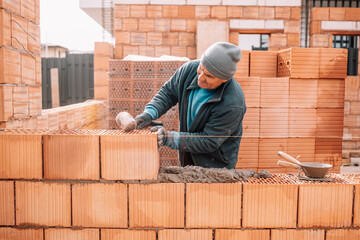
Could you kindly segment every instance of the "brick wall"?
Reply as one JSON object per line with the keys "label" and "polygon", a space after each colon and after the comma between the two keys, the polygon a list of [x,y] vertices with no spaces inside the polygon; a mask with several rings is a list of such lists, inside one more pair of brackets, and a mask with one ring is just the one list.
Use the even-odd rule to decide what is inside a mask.
{"label": "brick wall", "polygon": [[[107,168],[120,170],[131,165],[129,159],[138,166],[159,163],[156,135],[145,131],[139,131],[129,134],[106,130],[47,131],[33,130],[6,130],[0,133],[0,166],[4,171],[0,171],[0,239],[20,239],[147,239],[151,240],[180,239],[202,239],[206,240],[237,239],[308,239],[312,240],[333,239],[355,239],[360,237],[359,219],[360,175],[329,174],[334,179],[332,183],[302,181],[293,175],[275,174],[269,179],[248,178],[248,182],[226,183],[157,183],[147,184],[119,181],[129,179],[155,179],[157,174],[157,169],[145,168],[147,173],[136,168],[128,168],[126,175],[107,175]],[[145,155],[132,149],[143,149],[147,146]],[[69,162],[68,154],[73,155],[76,160]],[[113,147],[106,147],[110,140]],[[121,148],[127,144],[133,147]],[[60,155],[58,146],[62,146]],[[16,143],[8,147],[10,142]],[[134,138],[129,142],[129,136]]]}
{"label": "brick wall", "polygon": [[171,2],[163,0],[155,1],[140,0],[135,2],[124,1],[120,1],[115,5],[114,12],[115,46],[115,58],[122,58],[130,54],[153,56],[158,57],[162,55],[185,56],[191,59],[197,58],[196,49],[196,44],[199,39],[206,39],[206,36],[197,36],[196,31],[198,21],[217,20],[230,22],[229,36],[230,42],[237,43],[238,33],[263,33],[270,34],[269,45],[270,49],[275,49],[300,46],[300,2],[298,1],[280,3],[276,1],[264,1],[261,4],[256,1],[232,1],[220,0],[211,2],[207,1],[183,1]]}
{"label": "brick wall", "polygon": [[109,64],[109,60],[114,58],[114,48],[110,43],[104,42],[95,42],[94,53],[94,99],[99,100],[106,100],[109,98],[108,91],[108,86],[109,78],[108,80]]}

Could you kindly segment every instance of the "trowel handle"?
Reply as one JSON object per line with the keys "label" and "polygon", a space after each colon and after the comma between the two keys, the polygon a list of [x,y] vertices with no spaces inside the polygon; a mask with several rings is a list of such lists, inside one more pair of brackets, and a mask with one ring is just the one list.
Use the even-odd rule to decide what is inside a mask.
{"label": "trowel handle", "polygon": [[277,165],[280,166],[287,167],[291,167],[297,169],[299,169],[299,166],[295,164],[288,162],[280,160],[279,159]]}
{"label": "trowel handle", "polygon": [[302,164],[298,161],[298,160],[283,152],[279,151],[278,154],[279,156],[295,164],[300,165]]}

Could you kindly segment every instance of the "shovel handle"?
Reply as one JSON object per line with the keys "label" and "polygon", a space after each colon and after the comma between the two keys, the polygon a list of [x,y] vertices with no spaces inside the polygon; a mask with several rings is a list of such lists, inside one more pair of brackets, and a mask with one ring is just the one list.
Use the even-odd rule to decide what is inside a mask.
{"label": "shovel handle", "polygon": [[298,160],[287,154],[283,152],[279,151],[278,154],[279,156],[291,162],[292,163],[299,165],[301,165],[301,164]]}
{"label": "shovel handle", "polygon": [[277,164],[278,166],[287,167],[291,167],[297,169],[299,169],[299,166],[295,164],[288,162],[280,160],[279,159]]}

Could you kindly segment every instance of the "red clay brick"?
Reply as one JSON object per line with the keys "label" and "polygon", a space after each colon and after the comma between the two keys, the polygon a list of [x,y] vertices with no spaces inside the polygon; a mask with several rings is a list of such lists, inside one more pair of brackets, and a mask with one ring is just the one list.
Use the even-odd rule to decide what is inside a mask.
{"label": "red clay brick", "polygon": [[35,58],[30,55],[26,54],[21,54],[21,67],[22,71],[21,78],[21,82],[24,84],[35,84],[35,80],[36,76],[35,71]]}
{"label": "red clay brick", "polygon": [[186,5],[182,5],[180,6],[179,7],[179,18],[194,18],[195,16],[195,6]]}
{"label": "red clay brick", "polygon": [[274,33],[276,34],[270,34],[269,40],[269,44],[270,48],[283,48],[287,47],[287,34],[280,34]]}
{"label": "red clay brick", "polygon": [[[351,227],[353,191],[353,185],[349,184],[304,184],[299,186],[299,199],[298,222],[298,226],[301,228],[334,227],[338,228],[347,227]],[[320,200],[322,199],[326,199],[326,204]]]}
{"label": "red clay brick", "polygon": [[102,70],[109,71],[109,61],[110,57],[97,55],[95,56],[94,57],[94,70]]}
{"label": "red clay brick", "polygon": [[26,239],[37,240],[43,240],[43,229],[35,229],[25,228],[21,228],[3,227],[5,228],[0,228],[0,239],[13,240],[22,240]]}
{"label": "red clay brick", "polygon": [[197,20],[189,19],[187,21],[187,32],[194,32],[194,34],[197,30]]}
{"label": "red clay brick", "polygon": [[258,167],[258,160],[259,144],[259,140],[260,139],[256,138],[243,137],[240,146],[240,148],[238,156],[238,161],[235,168],[238,169],[257,169]]}
{"label": "red clay brick", "polygon": [[139,54],[139,47],[137,46],[131,46],[125,45],[127,46],[123,46],[123,57],[125,57],[132,54],[137,55]]}
{"label": "red clay brick", "polygon": [[184,228],[184,184],[178,183],[163,183],[161,184],[150,184],[146,185],[142,184],[130,184],[129,187],[129,218],[130,228]]}
{"label": "red clay brick", "polygon": [[155,19],[155,31],[160,32],[169,32],[170,30],[170,19]]}
{"label": "red clay brick", "polygon": [[317,118],[316,109],[289,109],[289,120],[288,118],[289,124],[289,137],[315,137],[316,135]]}
{"label": "red clay brick", "polygon": [[234,77],[241,86],[244,92],[246,101],[247,107],[255,107],[259,108],[260,106],[260,77],[248,77],[234,76]]}
{"label": "red clay brick", "polygon": [[195,18],[210,18],[211,8],[210,6],[195,6]]}
{"label": "red clay brick", "polygon": [[197,58],[197,56],[196,47],[187,47],[187,54],[186,56],[191,60],[193,60]]}
{"label": "red clay brick", "polygon": [[26,86],[14,86],[13,89],[13,117],[16,119],[29,117],[30,116],[29,111],[29,106],[28,87]]}
{"label": "red clay brick", "polygon": [[237,69],[235,75],[234,73],[234,78],[236,79],[240,77],[249,77],[249,70],[250,58],[250,54],[248,50],[242,50],[242,57],[237,66]]}
{"label": "red clay brick", "polygon": [[314,21],[318,20],[320,21],[324,21],[329,20],[329,8],[321,7],[314,7],[316,8],[312,8],[311,13],[311,20]]}
{"label": "red clay brick", "polygon": [[316,129],[317,133],[316,136],[319,137],[329,137],[327,138],[342,137],[343,135],[343,120],[344,116],[342,108],[333,109],[327,108],[329,109],[323,108],[319,108],[315,111],[317,111],[317,124]]}
{"label": "red clay brick", "polygon": [[127,239],[152,240],[156,240],[156,232],[153,230],[138,230],[118,229],[101,229],[101,239],[104,240]]}
{"label": "red clay brick", "polygon": [[259,137],[259,133],[260,115],[260,108],[256,108],[248,107],[245,115],[243,121],[243,136],[246,137]]}
{"label": "red clay brick", "polygon": [[163,18],[177,18],[179,13],[179,6],[175,5],[166,5],[168,6],[163,6],[163,10],[162,14]]}
{"label": "red clay brick", "polygon": [[299,33],[300,25],[300,21],[296,20],[287,20],[289,21],[284,21],[284,33]]}
{"label": "red clay brick", "polygon": [[344,20],[349,21],[359,21],[360,19],[360,9],[358,8],[345,8],[346,19]]}
{"label": "red clay brick", "polygon": [[22,128],[27,129],[38,129],[38,121],[37,117],[32,117],[28,119],[23,119],[22,122],[23,125]]}
{"label": "red clay brick", "polygon": [[300,7],[292,7],[291,10],[291,19],[294,20],[300,20]]}
{"label": "red clay brick", "polygon": [[289,102],[290,109],[291,108],[310,108],[315,109],[317,106],[317,101],[318,83],[318,79],[295,79],[291,78],[290,81]]}
{"label": "red clay brick", "polygon": [[[277,52],[273,51],[253,51],[251,52],[250,53],[250,76],[253,77],[274,77],[275,79],[277,72]],[[238,39],[238,35],[237,33],[237,37]]]}
{"label": "red clay brick", "polygon": [[258,19],[259,17],[259,7],[243,7],[243,18],[248,19]]}
{"label": "red clay brick", "polygon": [[232,7],[227,7],[227,18],[235,18],[237,19],[242,18],[243,12],[243,8],[240,6],[230,6]]}
{"label": "red clay brick", "polygon": [[59,240],[66,239],[87,240],[99,240],[99,229],[67,229],[51,228],[47,228],[49,229],[44,229],[45,233],[45,239]]}
{"label": "red clay brick", "polygon": [[115,59],[122,59],[123,57],[123,49],[122,45],[115,45]]}
{"label": "red clay brick", "polygon": [[220,19],[226,19],[227,17],[227,7],[225,6],[211,6],[211,18]]}
{"label": "red clay brick", "polygon": [[[15,225],[15,221],[14,210],[15,210],[14,205],[14,182],[10,181],[1,181],[0,184],[0,225]],[[0,235],[1,237],[1,232]]]}
{"label": "red clay brick", "polygon": [[122,21],[122,30],[125,31],[134,31],[138,30],[138,25],[139,27],[138,20],[139,19],[133,18],[123,18]]}
{"label": "red clay brick", "polygon": [[1,151],[0,158],[1,169],[0,174],[0,178],[7,179],[38,179],[42,178],[42,150],[41,135],[15,134],[0,134]]}
{"label": "red clay brick", "polygon": [[130,44],[130,32],[116,31],[115,34],[115,41],[116,45],[121,44]]}
{"label": "red clay brick", "polygon": [[22,16],[31,21],[35,23],[36,21],[36,1],[32,0],[21,0],[21,16]]}
{"label": "red clay brick", "polygon": [[22,50],[26,50],[28,49],[27,44],[28,35],[27,34],[28,23],[27,23],[26,19],[23,18],[13,14],[12,17],[12,47]]}
{"label": "red clay brick", "polygon": [[162,39],[163,45],[168,46],[177,46],[179,41],[179,34],[177,33],[163,33],[163,41]]}
{"label": "red clay brick", "polygon": [[290,19],[291,15],[290,7],[275,7],[275,19]]}
{"label": "red clay brick", "polygon": [[[114,132],[114,134],[108,134],[100,136],[101,142],[101,166],[102,176],[104,179],[119,180],[151,179],[156,179],[159,166],[159,154],[157,146],[156,134],[150,134],[145,131],[131,134],[125,134]],[[140,152],[132,150],[140,147],[143,151]],[[131,163],[128,159],[132,159]]]}
{"label": "red clay brick", "polygon": [[11,16],[9,13],[2,9],[0,9],[0,45],[9,46],[11,46]]}
{"label": "red clay brick", "polygon": [[313,34],[310,38],[310,47],[311,49],[316,48],[329,48],[332,44],[332,36],[327,34]]}
{"label": "red clay brick", "polygon": [[325,78],[329,79],[333,78],[342,79],[346,79],[347,77],[347,49],[334,49],[336,48],[325,49],[321,48],[323,49],[320,49],[320,74],[319,78]]}
{"label": "red clay brick", "polygon": [[35,71],[36,77],[35,82],[37,85],[41,85],[42,81],[41,74],[42,69],[41,66],[41,57],[39,56],[37,57],[35,57]]}
{"label": "red clay brick", "polygon": [[131,44],[134,45],[146,45],[146,33],[140,32],[131,32]]}
{"label": "red clay brick", "polygon": [[[204,184],[190,183],[186,185],[186,228],[241,228],[241,191],[242,187],[241,184],[232,183],[226,184]],[[220,208],[217,206],[223,206]]]}
{"label": "red clay brick", "polygon": [[275,168],[282,169],[277,167],[277,161],[273,159],[278,159],[278,157],[277,152],[280,151],[287,152],[287,147],[288,139],[286,135],[286,138],[260,138],[259,141],[259,168],[264,169],[271,168]]}
{"label": "red clay brick", "polygon": [[235,240],[239,239],[258,240],[270,240],[270,230],[245,230],[225,229],[216,229],[215,232],[215,239],[218,240]]}
{"label": "red clay brick", "polygon": [[354,227],[358,228],[360,225],[360,184],[355,184],[355,189],[354,206],[353,219],[353,223]]}
{"label": "red clay brick", "polygon": [[179,45],[182,46],[191,46],[195,45],[195,34],[193,33],[179,33]]}
{"label": "red clay brick", "polygon": [[43,137],[44,141],[44,175],[45,179],[86,179],[99,180],[99,136],[93,135],[72,135],[70,133],[66,135],[46,135]]}
{"label": "red clay brick", "polygon": [[242,227],[247,228],[295,228],[296,226],[297,209],[298,187],[296,184],[286,183],[288,184],[261,183],[257,184],[249,183],[243,183],[243,210]]}
{"label": "red clay brick", "polygon": [[128,17],[130,17],[130,6],[128,5],[119,4],[115,4],[114,11],[114,15],[115,19],[118,18],[118,19]]}
{"label": "red clay brick", "polygon": [[321,240],[325,239],[325,230],[318,230],[312,229],[306,230],[300,229],[302,230],[290,229],[282,229],[284,230],[278,229],[272,229],[271,232],[271,239],[274,240],[285,240],[289,239],[296,240],[302,240],[306,239],[313,240]]}
{"label": "red clay brick", "polygon": [[0,83],[11,83],[16,84],[20,83],[21,79],[21,57],[19,52],[6,48],[0,47]]}
{"label": "red clay brick", "polygon": [[289,78],[266,78],[262,77],[260,81],[261,81],[260,100],[261,107],[272,107],[276,106],[278,108],[288,108],[289,106],[289,96],[288,92],[289,86]]}
{"label": "red clay brick", "polygon": [[139,46],[139,55],[151,57],[154,57],[155,55],[155,47],[153,46]]}
{"label": "red clay brick", "polygon": [[28,30],[27,28],[28,34],[27,38],[28,46],[28,51],[33,53],[40,54],[41,54],[41,50],[40,35],[40,28],[39,26],[32,23],[33,22],[28,22]]}
{"label": "red clay brick", "polygon": [[15,184],[16,194],[16,225],[29,225],[33,226],[37,225],[46,226],[57,226],[70,227],[71,221],[70,184],[64,183],[54,183],[32,182],[17,181]]}
{"label": "red clay brick", "polygon": [[358,229],[328,229],[326,233],[326,239],[329,240],[342,240],[355,239],[359,239],[360,235],[360,230]]}
{"label": "red clay brick", "polygon": [[42,87],[40,86],[29,86],[28,90],[29,98],[29,106],[30,116],[40,116],[42,112]]}
{"label": "red clay brick", "polygon": [[344,21],[345,19],[345,8],[342,8],[332,7],[330,8],[329,9],[330,13],[329,18],[330,21]]}
{"label": "red clay brick", "polygon": [[7,121],[12,119],[13,113],[13,108],[12,91],[12,87],[10,86],[0,86],[0,103],[1,101],[0,108],[0,121]]}
{"label": "red clay brick", "polygon": [[172,46],[171,49],[171,54],[172,56],[185,57],[187,53],[187,49],[186,46]]}
{"label": "red clay brick", "polygon": [[310,29],[310,33],[311,35],[315,34],[319,34],[321,31],[321,21],[312,21],[310,24],[309,31]]}
{"label": "red clay brick", "polygon": [[273,138],[280,137],[287,137],[288,135],[288,119],[289,109],[287,108],[261,108],[260,111],[260,137],[269,137]]}
{"label": "red clay brick", "polygon": [[155,27],[155,20],[153,19],[139,19],[139,31],[146,31],[144,32],[154,31]]}
{"label": "red clay brick", "polygon": [[212,230],[210,229],[203,229],[197,230],[191,229],[166,229],[162,230],[159,230],[159,235],[158,239],[161,240],[180,240],[184,239],[191,240],[211,240],[213,239],[212,234]]}
{"label": "red clay brick", "polygon": [[130,5],[130,16],[134,18],[145,18],[146,16],[146,5]]}
{"label": "red clay brick", "polygon": [[74,184],[72,188],[72,200],[73,226],[82,227],[112,227],[122,228],[127,227],[127,221],[128,217],[127,212],[127,187],[125,184],[115,183],[110,184],[96,183],[90,184]]}
{"label": "red clay brick", "polygon": [[[162,33],[158,32],[148,32],[147,35],[147,45],[151,45],[154,46],[154,45],[158,46],[162,45]],[[156,53],[156,48],[155,51]]]}
{"label": "red clay brick", "polygon": [[147,6],[147,17],[150,18],[161,18],[162,16],[162,6],[147,5],[146,8]]}
{"label": "red clay brick", "polygon": [[171,20],[171,24],[170,28],[171,32],[185,32],[186,30],[186,20],[184,19],[173,19]]}
{"label": "red clay brick", "polygon": [[312,162],[314,161],[315,153],[315,138],[307,138],[298,137],[294,138],[288,138],[287,145],[287,154],[288,154],[295,157],[300,155],[299,161],[306,162]]}
{"label": "red clay brick", "polygon": [[229,35],[229,42],[235,45],[238,45],[239,43],[239,33],[235,32],[230,32]]}
{"label": "red clay brick", "polygon": [[107,42],[95,42],[94,53],[94,55],[106,56],[112,58],[113,58],[114,52],[114,48],[112,44]]}

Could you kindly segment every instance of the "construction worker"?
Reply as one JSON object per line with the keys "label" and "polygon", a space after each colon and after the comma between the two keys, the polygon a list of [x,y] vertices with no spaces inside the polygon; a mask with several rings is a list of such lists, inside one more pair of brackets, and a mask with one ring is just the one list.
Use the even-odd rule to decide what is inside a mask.
{"label": "construction worker", "polygon": [[179,110],[180,132],[168,131],[162,127],[157,129],[159,149],[164,146],[179,150],[179,160],[181,166],[194,165],[209,168],[224,168],[233,169],[237,162],[240,143],[242,135],[242,123],[246,108],[243,90],[233,77],[241,57],[241,49],[236,45],[224,42],[217,42],[208,48],[202,55],[200,60],[189,61],[179,68],[171,78],[166,82],[155,96],[146,106],[144,112],[135,118],[139,129],[149,126],[152,120],[157,119],[179,102]]}

